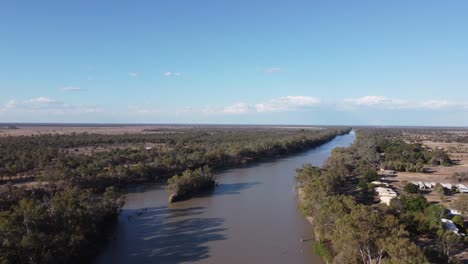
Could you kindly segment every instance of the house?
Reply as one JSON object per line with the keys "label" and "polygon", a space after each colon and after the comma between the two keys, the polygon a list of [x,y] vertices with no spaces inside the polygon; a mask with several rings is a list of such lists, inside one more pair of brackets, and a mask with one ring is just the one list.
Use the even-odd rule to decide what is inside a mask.
{"label": "house", "polygon": [[422,190],[423,190],[427,189],[426,185],[422,182],[418,182],[416,183],[421,191]]}
{"label": "house", "polygon": [[447,209],[448,210],[450,215],[461,215],[461,212],[457,210],[453,209],[449,209],[451,208]]}
{"label": "house", "polygon": [[459,192],[462,193],[468,193],[468,187],[465,185],[461,184],[457,184],[456,186]]}
{"label": "house", "polygon": [[442,183],[441,184],[442,186],[447,189],[451,190],[452,188],[452,184]]}
{"label": "house", "polygon": [[370,183],[378,186],[383,186],[388,187],[389,185],[390,184],[378,181],[373,181]]}
{"label": "house", "polygon": [[382,168],[380,170],[381,175],[382,174],[389,175],[393,175],[397,173],[393,170],[386,170]]}
{"label": "house", "polygon": [[386,203],[384,204],[390,205],[391,200],[395,197],[387,196],[382,196],[378,198],[380,199],[380,200],[381,202],[382,203]]}
{"label": "house", "polygon": [[433,187],[433,185],[431,183],[425,182],[423,183],[426,188],[428,189],[432,189]]}
{"label": "house", "polygon": [[380,187],[376,187],[375,190],[377,193],[381,202],[382,203],[386,203],[384,204],[390,205],[390,201],[395,197],[397,197],[397,193],[391,189],[390,188]]}

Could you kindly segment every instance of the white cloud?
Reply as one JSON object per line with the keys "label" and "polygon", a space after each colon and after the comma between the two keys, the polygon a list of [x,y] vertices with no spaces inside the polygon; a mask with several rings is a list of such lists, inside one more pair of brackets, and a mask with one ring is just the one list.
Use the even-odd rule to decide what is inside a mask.
{"label": "white cloud", "polygon": [[14,100],[11,100],[7,102],[4,106],[5,109],[9,109],[14,108],[18,105],[18,101]]}
{"label": "white cloud", "polygon": [[346,99],[343,101],[359,105],[365,105],[367,106],[380,104],[388,101],[389,99],[385,98],[387,97],[379,96],[364,96],[364,97],[352,99]]}
{"label": "white cloud", "polygon": [[223,107],[217,107],[207,106],[202,109],[202,113],[210,115],[237,115],[249,113],[253,108],[253,107],[246,103],[237,103]]}
{"label": "white cloud", "polygon": [[251,109],[251,108],[248,104],[244,103],[237,103],[232,105],[224,107],[222,110],[222,113],[227,114],[243,114],[248,113]]}
{"label": "white cloud", "polygon": [[277,73],[281,71],[282,69],[278,67],[271,67],[264,69],[264,72],[270,74]]}
{"label": "white cloud", "polygon": [[321,104],[320,100],[314,97],[306,96],[287,96],[283,97],[280,97],[269,100],[270,101],[255,104],[251,104],[240,102],[230,105],[223,107],[214,107],[208,106],[201,110],[206,114],[221,114],[232,115],[245,114],[255,112],[259,113],[270,112],[276,112],[297,111],[302,109],[306,109]]}
{"label": "white cloud", "polygon": [[36,97],[38,98],[33,98],[25,100],[20,102],[16,102],[15,107],[18,108],[25,108],[32,109],[47,108],[53,106],[61,105],[62,103],[56,100],[46,97]]}
{"label": "white cloud", "polygon": [[11,100],[6,103],[2,108],[2,112],[21,113],[34,113],[57,114],[67,114],[92,113],[103,112],[102,108],[95,106],[79,104],[69,104],[47,97],[38,97],[25,100]]}
{"label": "white cloud", "polygon": [[128,75],[133,78],[137,78],[141,75],[137,72],[129,72]]}
{"label": "white cloud", "polygon": [[170,76],[178,77],[182,75],[180,72],[172,72],[168,71],[163,74],[165,77],[172,77]]}
{"label": "white cloud", "polygon": [[456,106],[459,104],[451,103],[446,100],[428,100],[426,101],[422,101],[418,103],[415,104],[415,106],[419,108],[432,109],[439,109],[449,107]]}
{"label": "white cloud", "polygon": [[257,112],[279,112],[292,111],[302,109],[309,107],[318,105],[321,103],[319,99],[314,97],[306,96],[286,96],[272,99],[266,102],[255,104],[255,108]]}
{"label": "white cloud", "polygon": [[83,90],[79,87],[75,87],[69,86],[67,87],[63,87],[62,90],[65,91],[73,91],[71,92],[77,91],[81,91]]}
{"label": "white cloud", "polygon": [[346,108],[369,107],[383,109],[418,109],[433,110],[449,108],[454,108],[465,107],[466,103],[451,102],[447,100],[408,100],[393,98],[382,96],[365,96],[358,98],[344,99],[343,102],[344,104],[339,106],[344,106],[345,110]]}

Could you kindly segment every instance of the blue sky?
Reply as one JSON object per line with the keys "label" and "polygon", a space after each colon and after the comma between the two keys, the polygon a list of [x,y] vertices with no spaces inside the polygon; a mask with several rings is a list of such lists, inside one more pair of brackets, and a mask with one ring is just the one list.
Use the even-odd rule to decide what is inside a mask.
{"label": "blue sky", "polygon": [[0,5],[0,122],[84,122],[294,124],[443,125],[468,126],[468,3],[464,1],[218,1],[197,0],[145,1],[19,1],[2,1]]}

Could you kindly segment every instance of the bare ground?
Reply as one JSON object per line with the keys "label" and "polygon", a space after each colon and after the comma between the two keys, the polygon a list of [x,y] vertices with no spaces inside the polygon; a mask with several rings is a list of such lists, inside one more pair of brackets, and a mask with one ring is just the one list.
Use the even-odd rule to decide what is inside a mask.
{"label": "bare ground", "polygon": [[171,130],[189,129],[194,127],[192,126],[150,126],[152,125],[144,126],[97,126],[51,126],[45,125],[43,126],[17,126],[16,125],[17,129],[0,129],[0,136],[26,136],[46,134],[57,134],[62,135],[76,133],[82,133],[114,135],[123,134],[140,133],[144,133],[167,132]]}
{"label": "bare ground", "polygon": [[257,129],[262,129],[271,128],[291,130],[304,129],[313,129],[311,130],[323,129],[323,127],[309,126],[277,126],[255,125],[161,125],[82,125],[71,125],[65,124],[63,125],[19,125],[13,126],[17,129],[12,129],[5,126],[0,126],[0,137],[11,136],[26,136],[46,134],[60,134],[60,135],[76,133],[87,133],[113,135],[124,134],[147,133],[179,133],[183,131],[196,128],[211,128],[215,129],[224,128]]}

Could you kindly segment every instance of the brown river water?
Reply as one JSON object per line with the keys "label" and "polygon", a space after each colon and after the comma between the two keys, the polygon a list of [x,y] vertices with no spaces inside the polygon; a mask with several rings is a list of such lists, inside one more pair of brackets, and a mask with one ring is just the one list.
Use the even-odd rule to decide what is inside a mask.
{"label": "brown river water", "polygon": [[212,193],[169,205],[167,201],[168,195],[162,186],[141,186],[130,190],[126,197],[126,204],[119,218],[114,238],[98,258],[97,263],[254,263],[324,263],[321,259],[314,254],[311,246],[312,228],[298,209],[297,193],[294,182],[295,170],[307,162],[320,167],[330,155],[332,150],[337,147],[346,147],[354,142],[355,135],[353,130],[350,134],[339,136],[330,142],[309,151],[296,155],[226,171],[217,175],[218,186]]}

